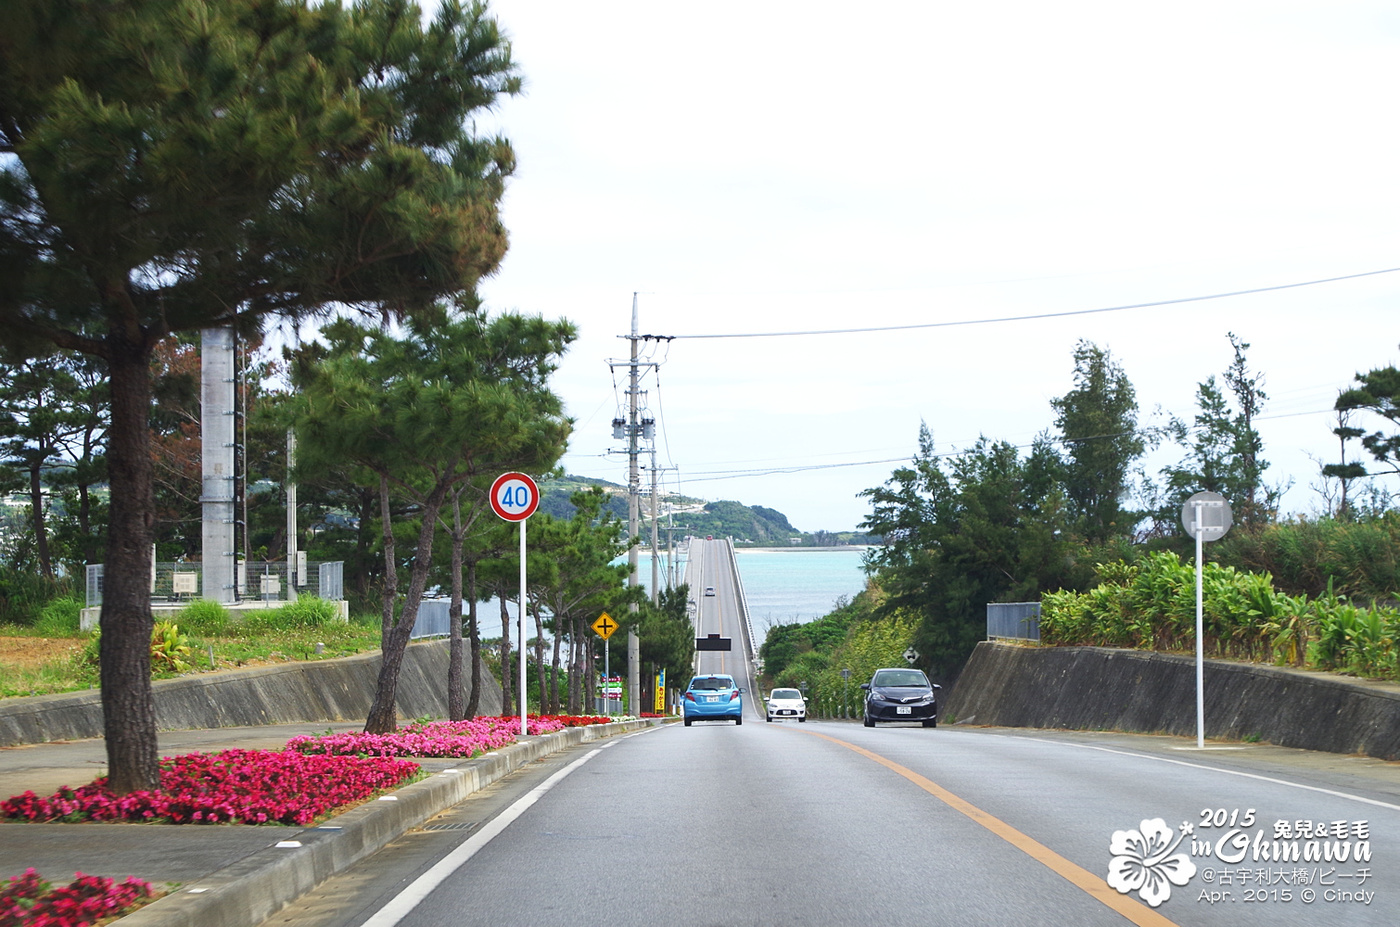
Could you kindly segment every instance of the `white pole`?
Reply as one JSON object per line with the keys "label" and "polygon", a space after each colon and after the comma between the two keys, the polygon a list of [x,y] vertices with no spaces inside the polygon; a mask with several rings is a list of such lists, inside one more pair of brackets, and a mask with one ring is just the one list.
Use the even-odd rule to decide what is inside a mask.
{"label": "white pole", "polygon": [[1197,736],[1198,749],[1204,749],[1204,705],[1203,682],[1203,586],[1202,575],[1203,535],[1204,531],[1201,516],[1202,506],[1198,503],[1192,507],[1194,511],[1196,552],[1196,676]]}
{"label": "white pole", "polygon": [[526,546],[526,524],[529,519],[521,519],[520,524],[520,604],[519,608],[520,676],[519,694],[520,714],[520,731],[522,736],[528,735],[527,712],[528,696],[526,686],[527,671],[526,622],[527,597]]}

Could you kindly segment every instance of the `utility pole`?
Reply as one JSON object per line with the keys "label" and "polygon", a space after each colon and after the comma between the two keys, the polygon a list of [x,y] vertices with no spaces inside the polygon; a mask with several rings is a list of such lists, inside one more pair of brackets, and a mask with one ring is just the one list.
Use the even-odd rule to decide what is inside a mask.
{"label": "utility pole", "polygon": [[[636,586],[639,580],[638,573],[639,496],[638,427],[639,395],[639,345],[637,293],[633,295],[630,343],[628,441],[629,469],[628,487],[629,501],[629,585]],[[629,625],[627,638],[629,703],[632,713],[641,714],[639,637],[634,622]],[[638,609],[635,602],[629,605],[629,611],[635,615]]]}
{"label": "utility pole", "polygon": [[[637,294],[633,294],[629,358],[626,363],[628,367],[628,410],[626,419],[616,418],[612,421],[614,438],[626,437],[628,444],[628,531],[630,540],[628,586],[639,586],[640,484],[639,462],[640,439],[645,438],[649,441],[654,438],[655,419],[641,417],[641,399],[640,380],[642,367],[656,367],[654,363],[643,363],[640,359],[640,343],[646,340],[670,340],[669,336],[639,335]],[[629,704],[635,712],[641,710],[640,664],[639,643],[634,621],[628,631],[627,644],[629,681],[628,686]],[[634,614],[639,609],[633,603],[628,610]],[[655,545],[655,533],[653,516],[653,549]],[[657,568],[653,554],[653,571]]]}
{"label": "utility pole", "polygon": [[654,446],[651,451],[651,503],[650,508],[651,530],[651,569],[652,573],[651,594],[651,600],[654,606],[659,602],[660,575],[659,571],[660,567],[658,524],[658,471],[656,465],[656,454]]}

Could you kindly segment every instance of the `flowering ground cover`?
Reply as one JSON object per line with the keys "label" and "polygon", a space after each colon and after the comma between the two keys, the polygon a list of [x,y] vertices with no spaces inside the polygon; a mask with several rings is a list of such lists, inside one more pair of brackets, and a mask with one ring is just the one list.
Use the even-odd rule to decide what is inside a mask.
{"label": "flowering ground cover", "polygon": [[161,760],[159,791],[137,791],[118,797],[108,790],[105,776],[77,789],[65,787],[47,799],[30,792],[0,802],[0,817],[28,821],[123,821],[176,823],[228,823],[305,825],[337,808],[369,798],[377,792],[395,786],[416,775],[421,767],[409,761],[348,756],[306,755],[292,751],[227,750],[222,752],[171,757]]}
{"label": "flowering ground cover", "polygon": [[[468,721],[415,722],[392,734],[347,733],[292,737],[284,751],[235,750],[171,757],[161,760],[161,789],[116,796],[108,790],[105,776],[77,789],[66,787],[46,798],[29,791],[0,802],[0,818],[25,821],[127,821],[161,823],[225,823],[305,825],[338,808],[364,800],[419,774],[420,765],[397,757],[467,758],[514,743],[520,725],[517,717],[483,717]],[[598,716],[527,716],[527,731],[532,735],[556,732],[566,727],[617,720]]]}
{"label": "flowering ground cover", "polygon": [[[519,734],[519,717],[488,716],[466,721],[412,722],[394,733],[374,734],[359,732],[294,737],[288,743],[288,749],[307,754],[355,755],[384,757],[409,756],[440,758],[469,758],[513,743]],[[529,715],[527,719],[527,731],[532,735],[556,732],[568,726],[566,717]]]}
{"label": "flowering ground cover", "polygon": [[[610,717],[606,716],[585,715],[581,716],[565,715],[551,715],[551,719],[559,722],[565,727],[576,727],[610,723],[615,721],[626,720],[626,718],[619,716]],[[529,717],[534,716],[527,716],[527,722]]]}
{"label": "flowering ground cover", "polygon": [[0,888],[0,927],[86,927],[103,920],[121,916],[134,907],[154,897],[150,884],[134,877],[117,884],[113,879],[76,873],[73,883],[56,887],[41,878],[35,869],[29,868],[23,875],[11,878]]}

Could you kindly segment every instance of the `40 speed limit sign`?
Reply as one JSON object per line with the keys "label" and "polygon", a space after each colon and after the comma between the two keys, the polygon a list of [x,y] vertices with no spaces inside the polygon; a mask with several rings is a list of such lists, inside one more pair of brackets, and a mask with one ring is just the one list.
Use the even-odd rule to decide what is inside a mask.
{"label": "40 speed limit sign", "polygon": [[498,477],[492,484],[489,495],[492,509],[498,516],[507,521],[522,522],[535,512],[539,502],[539,493],[537,485],[529,475],[516,472],[508,472]]}

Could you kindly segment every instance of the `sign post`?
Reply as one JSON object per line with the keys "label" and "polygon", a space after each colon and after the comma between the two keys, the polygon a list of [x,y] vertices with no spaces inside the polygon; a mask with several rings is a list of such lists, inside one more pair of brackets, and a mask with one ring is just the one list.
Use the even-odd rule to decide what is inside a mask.
{"label": "sign post", "polygon": [[1228,502],[1219,493],[1200,492],[1187,499],[1182,510],[1182,525],[1196,543],[1196,629],[1196,685],[1198,749],[1204,749],[1203,624],[1203,543],[1218,540],[1226,534],[1232,523],[1232,514]]}
{"label": "sign post", "polygon": [[526,620],[527,600],[526,519],[539,507],[539,488],[530,476],[516,472],[508,472],[498,477],[492,484],[489,495],[491,507],[501,519],[519,523],[520,590],[519,605],[519,640],[520,648],[519,673],[520,733],[527,736],[527,708],[528,700],[526,688],[527,672]]}
{"label": "sign post", "polygon": [[604,698],[607,715],[612,716],[612,704],[610,690],[610,649],[607,642],[610,637],[619,626],[615,620],[605,612],[590,626],[603,639],[605,655],[604,686]]}

